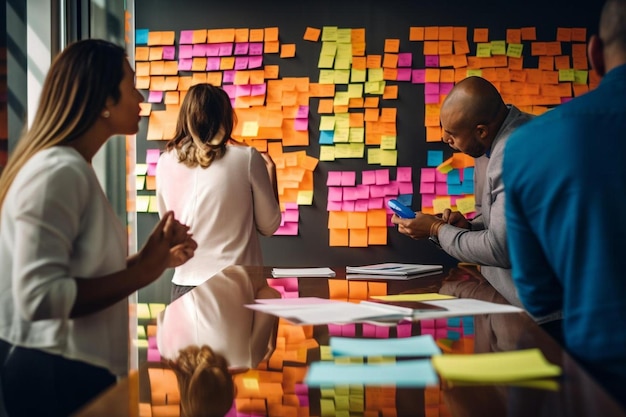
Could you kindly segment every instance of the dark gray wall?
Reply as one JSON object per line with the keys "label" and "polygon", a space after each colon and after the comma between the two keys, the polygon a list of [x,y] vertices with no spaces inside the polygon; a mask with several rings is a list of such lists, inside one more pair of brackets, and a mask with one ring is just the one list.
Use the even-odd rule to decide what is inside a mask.
{"label": "dark gray wall", "polygon": [[[547,1],[530,0],[523,2],[449,0],[445,2],[349,0],[290,1],[280,0],[265,2],[243,0],[239,1],[215,2],[200,0],[136,0],[136,27],[154,31],[173,30],[178,33],[186,29],[279,27],[280,43],[296,43],[296,58],[281,61],[276,54],[264,55],[264,64],[280,64],[280,77],[307,76],[315,83],[319,77],[317,63],[321,44],[302,40],[306,27],[337,26],[341,28],[366,28],[367,54],[382,54],[385,38],[400,38],[400,52],[413,52],[413,68],[424,68],[422,42],[408,42],[410,26],[467,26],[470,46],[474,27],[488,27],[490,39],[505,39],[506,29],[536,26],[538,40],[554,40],[557,27],[587,27],[589,35],[595,32],[601,4],[587,1]],[[320,162],[314,174],[314,206],[300,206],[299,236],[293,237],[280,236],[261,239],[266,264],[286,266],[351,265],[388,261],[453,264],[457,262],[427,241],[414,241],[389,228],[388,246],[360,248],[328,247],[328,238],[325,184],[328,170],[363,170],[379,168],[367,164],[365,159],[345,159],[334,162]],[[420,209],[419,168],[425,166],[427,150],[444,150],[446,157],[451,154],[449,148],[440,143],[426,143],[423,125],[424,105],[423,85],[399,82],[399,100],[382,101],[381,106],[397,107],[398,148],[398,166],[413,166],[414,200],[413,209]],[[306,148],[289,147],[287,151],[306,149],[308,155],[319,156],[317,98],[310,99],[310,146]],[[142,162],[147,148],[162,147],[164,143],[146,142],[147,120],[143,120],[137,143],[138,162]],[[138,214],[139,242],[143,242],[158,218],[153,214]],[[161,279],[160,290],[146,289],[139,298],[160,297],[169,280],[168,276]],[[537,66],[534,57],[526,56],[525,67]],[[390,169],[394,179],[396,169]],[[524,55],[530,55],[527,47]]]}

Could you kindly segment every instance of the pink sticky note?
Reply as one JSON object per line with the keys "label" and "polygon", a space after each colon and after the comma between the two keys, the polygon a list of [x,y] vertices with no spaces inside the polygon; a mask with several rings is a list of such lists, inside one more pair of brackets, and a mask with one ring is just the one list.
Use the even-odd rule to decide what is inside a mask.
{"label": "pink sticky note", "polygon": [[450,92],[454,85],[454,83],[440,83],[439,93],[445,95],[446,95]]}
{"label": "pink sticky note", "polygon": [[233,83],[235,75],[235,71],[233,70],[227,70],[223,72],[223,82],[226,83]]}
{"label": "pink sticky note", "polygon": [[379,197],[374,197],[369,199],[369,208],[372,209],[382,209],[383,207],[384,202],[382,197],[378,198]]}
{"label": "pink sticky note", "polygon": [[424,319],[420,320],[420,325],[422,329],[427,328],[431,329],[434,328],[435,328],[435,320],[433,319]]}
{"label": "pink sticky note", "polygon": [[421,182],[435,182],[436,178],[436,171],[438,171],[434,168],[421,168],[421,172],[420,179]]}
{"label": "pink sticky note", "polygon": [[298,222],[299,220],[299,210],[295,209],[297,210],[285,210],[284,215],[284,217],[285,221],[294,222]]}
{"label": "pink sticky note", "polygon": [[437,328],[435,331],[435,339],[443,339],[447,338],[448,333],[447,329],[441,329]]}
{"label": "pink sticky note", "polygon": [[215,57],[220,56],[220,44],[206,44],[205,51],[206,56],[210,56]]}
{"label": "pink sticky note", "polygon": [[369,170],[367,171],[363,171],[362,174],[362,184],[369,185],[377,184],[376,183],[376,172],[373,170]]}
{"label": "pink sticky note", "polygon": [[163,50],[162,58],[165,60],[174,60],[175,58],[175,47],[173,46],[163,46],[162,52]]}
{"label": "pink sticky note", "polygon": [[221,58],[217,57],[208,57],[206,63],[206,71],[218,71],[220,70],[220,66]]}
{"label": "pink sticky note", "polygon": [[398,183],[399,193],[400,194],[413,194],[413,186],[412,182],[400,182],[402,183]]}
{"label": "pink sticky note", "polygon": [[399,68],[397,69],[396,80],[399,81],[411,81],[412,77],[412,72],[411,68]]}
{"label": "pink sticky note", "polygon": [[376,185],[385,185],[389,183],[389,170],[387,169],[382,169],[378,170],[375,170],[376,176]]}
{"label": "pink sticky note", "polygon": [[233,85],[223,85],[222,88],[228,95],[231,99],[234,99],[235,97],[235,86]]}
{"label": "pink sticky note", "polygon": [[192,44],[193,38],[193,30],[182,30],[180,34],[179,40],[179,44]]}
{"label": "pink sticky note", "polygon": [[430,168],[434,170],[435,174],[435,181],[438,182],[447,182],[447,174],[445,174],[438,170],[433,168]]}
{"label": "pink sticky note", "polygon": [[398,56],[398,67],[411,67],[412,65],[412,53],[399,53]]}
{"label": "pink sticky note", "polygon": [[267,87],[265,83],[261,84],[255,84],[251,85],[251,96],[258,96],[265,95],[267,88]]}
{"label": "pink sticky note", "polygon": [[357,188],[355,187],[343,187],[343,197],[344,201],[353,201],[357,200]]}
{"label": "pink sticky note", "polygon": [[147,165],[147,171],[146,175],[151,176],[155,176],[156,174],[156,169],[157,163],[150,163],[148,164]]}
{"label": "pink sticky note", "polygon": [[146,152],[146,163],[148,164],[152,163],[156,164],[157,163],[160,156],[160,150],[158,149],[148,149]]}
{"label": "pink sticky note", "polygon": [[427,67],[438,67],[439,65],[439,56],[437,55],[426,55],[424,58],[426,68]]}
{"label": "pink sticky note", "polygon": [[341,211],[348,212],[354,212],[355,210],[355,201],[343,201]]}
{"label": "pink sticky note", "polygon": [[434,194],[435,192],[435,183],[433,182],[421,182],[420,185],[420,194]]}
{"label": "pink sticky note", "polygon": [[235,58],[234,69],[237,70],[244,70],[248,68],[248,57],[237,57]]}
{"label": "pink sticky note", "polygon": [[356,200],[354,204],[354,211],[357,212],[367,212],[369,208],[369,202],[368,198],[363,200]]}
{"label": "pink sticky note", "polygon": [[390,181],[389,184],[385,185],[384,187],[384,191],[386,196],[394,196],[394,199],[399,194],[398,189],[398,183],[394,181]]}
{"label": "pink sticky note", "polygon": [[251,95],[251,85],[236,85],[235,88],[235,93],[236,97],[246,96],[246,97]]}
{"label": "pink sticky note", "polygon": [[207,51],[208,49],[206,44],[194,44],[192,48],[192,56],[194,57],[198,57],[207,56]]}
{"label": "pink sticky note", "polygon": [[328,332],[330,336],[341,336],[342,334],[342,325],[334,324],[328,324]]}
{"label": "pink sticky note", "polygon": [[307,105],[300,105],[298,108],[296,115],[296,118],[308,118],[309,108],[309,106]]}
{"label": "pink sticky note", "polygon": [[424,207],[433,207],[433,201],[436,196],[435,194],[422,194],[422,202],[421,206]]}
{"label": "pink sticky note", "polygon": [[294,127],[295,131],[307,131],[308,129],[308,118],[296,118],[294,123]]}
{"label": "pink sticky note", "polygon": [[357,186],[356,184],[357,194],[357,198],[360,199],[368,199],[370,196],[369,190],[369,186],[368,185],[358,184]]}
{"label": "pink sticky note", "polygon": [[448,193],[448,187],[446,183],[438,183],[440,182],[436,183],[435,190],[435,194],[439,195],[440,196],[449,194]]}
{"label": "pink sticky note", "polygon": [[385,196],[386,196],[385,191],[385,187],[382,185],[371,185],[370,188],[370,196],[374,198],[381,198]]}
{"label": "pink sticky note", "polygon": [[163,100],[163,91],[152,91],[152,89],[149,93],[148,100],[146,100],[150,103],[161,103]]}
{"label": "pink sticky note", "polygon": [[193,56],[193,46],[191,45],[180,45],[179,50],[179,59],[182,58],[192,58]]}
{"label": "pink sticky note", "polygon": [[190,58],[180,58],[178,62],[178,70],[181,71],[190,71],[192,68],[192,59]]}
{"label": "pink sticky note", "polygon": [[280,226],[276,232],[275,231],[274,235],[294,235],[294,236],[298,234],[298,223],[296,222],[287,222],[282,226]]}
{"label": "pink sticky note", "polygon": [[412,72],[412,83],[425,83],[425,69],[413,69]]}
{"label": "pink sticky note", "polygon": [[293,209],[297,209],[299,208],[297,203],[295,202],[285,202],[284,205],[285,209],[289,210]]}
{"label": "pink sticky note", "polygon": [[327,204],[327,211],[331,212],[332,211],[342,211],[342,206],[343,201],[328,201]]}
{"label": "pink sticky note", "polygon": [[356,324],[354,323],[350,323],[342,326],[342,336],[347,337],[355,337],[356,333]]}
{"label": "pink sticky note", "polygon": [[425,94],[425,104],[438,104],[440,100],[440,98],[439,94]]}
{"label": "pink sticky note", "polygon": [[375,338],[376,336],[376,329],[378,326],[368,323],[363,323],[362,326],[362,336],[368,338]]}
{"label": "pink sticky note", "polygon": [[339,186],[341,185],[342,173],[341,171],[329,171],[328,174],[326,185],[329,186]]}
{"label": "pink sticky note", "polygon": [[234,55],[246,55],[248,52],[249,44],[246,42],[242,43],[236,43],[234,49]]}
{"label": "pink sticky note", "polygon": [[434,94],[438,94],[437,95],[440,93],[439,88],[439,83],[426,82],[425,85],[424,90],[426,95]]}
{"label": "pink sticky note", "polygon": [[399,323],[396,328],[397,332],[397,337],[400,338],[411,337],[412,333],[412,331],[413,323],[409,322],[404,322],[406,323]]}
{"label": "pink sticky note", "polygon": [[397,170],[396,176],[396,180],[399,182],[411,182],[412,180],[412,167],[398,167]]}
{"label": "pink sticky note", "polygon": [[233,53],[233,43],[220,43],[219,46],[219,56],[231,56]]}
{"label": "pink sticky note", "polygon": [[389,338],[390,328],[391,327],[381,326],[376,326],[376,338]]}
{"label": "pink sticky note", "polygon": [[329,187],[328,190],[328,201],[343,201],[343,189],[340,187]]}
{"label": "pink sticky note", "polygon": [[343,171],[341,174],[341,185],[346,186],[355,186],[356,180],[356,172],[354,171]]}
{"label": "pink sticky note", "polygon": [[262,67],[263,59],[262,61],[262,56],[250,56],[249,59],[248,63],[248,67],[249,69],[253,69]]}
{"label": "pink sticky note", "polygon": [[263,51],[263,43],[250,43],[249,46],[249,55],[262,55]]}

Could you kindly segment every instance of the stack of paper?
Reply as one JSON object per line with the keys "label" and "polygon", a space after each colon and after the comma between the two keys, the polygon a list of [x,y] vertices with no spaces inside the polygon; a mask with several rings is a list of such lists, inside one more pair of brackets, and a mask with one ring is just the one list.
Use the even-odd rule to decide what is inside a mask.
{"label": "stack of paper", "polygon": [[[425,274],[430,274],[442,271],[444,266],[440,265],[414,264],[394,263],[381,263],[383,264],[378,264],[359,266],[346,266],[346,274],[363,274],[371,276],[376,276],[380,277],[385,276],[391,279],[406,279],[410,277],[413,278]],[[348,276],[349,279],[364,279],[358,276]]]}
{"label": "stack of paper", "polygon": [[272,273],[272,277],[333,277],[336,275],[334,271],[327,267],[315,267],[311,268],[273,268]]}
{"label": "stack of paper", "polygon": [[364,357],[376,356],[389,357],[416,357],[438,355],[442,352],[431,335],[420,335],[403,338],[367,339],[361,339],[345,337],[331,337],[329,344],[333,356]]}

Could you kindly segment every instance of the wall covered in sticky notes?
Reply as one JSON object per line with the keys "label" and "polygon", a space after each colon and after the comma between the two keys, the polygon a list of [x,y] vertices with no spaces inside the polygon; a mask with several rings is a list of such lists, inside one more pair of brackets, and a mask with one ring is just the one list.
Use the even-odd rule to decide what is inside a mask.
{"label": "wall covered in sticky notes", "polygon": [[272,155],[277,164],[283,222],[276,235],[262,240],[266,264],[285,266],[343,265],[390,261],[455,264],[454,260],[425,241],[414,241],[398,233],[390,224],[385,201],[397,197],[415,210],[438,214],[449,207],[474,216],[473,160],[448,148],[440,140],[439,111],[442,100],[457,81],[474,74],[492,80],[507,102],[538,115],[595,87],[599,81],[589,66],[585,53],[587,38],[596,31],[600,2],[528,0],[523,6],[454,0],[444,6],[435,2],[371,1],[277,1],[269,3],[245,0],[228,2],[135,0],[135,63],[137,88],[145,95],[137,144],[138,237],[141,243],[157,220],[152,199],[155,158],[173,133],[178,107],[190,85],[203,81],[222,86],[231,98],[239,120],[233,137]]}

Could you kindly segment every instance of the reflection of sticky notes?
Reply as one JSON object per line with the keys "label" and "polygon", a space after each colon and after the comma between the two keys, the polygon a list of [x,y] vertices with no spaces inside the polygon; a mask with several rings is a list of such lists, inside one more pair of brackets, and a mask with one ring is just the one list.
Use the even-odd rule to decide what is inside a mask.
{"label": "reflection of sticky notes", "polygon": [[148,211],[149,201],[149,196],[145,195],[138,195],[136,198],[136,211],[139,212],[146,212]]}

